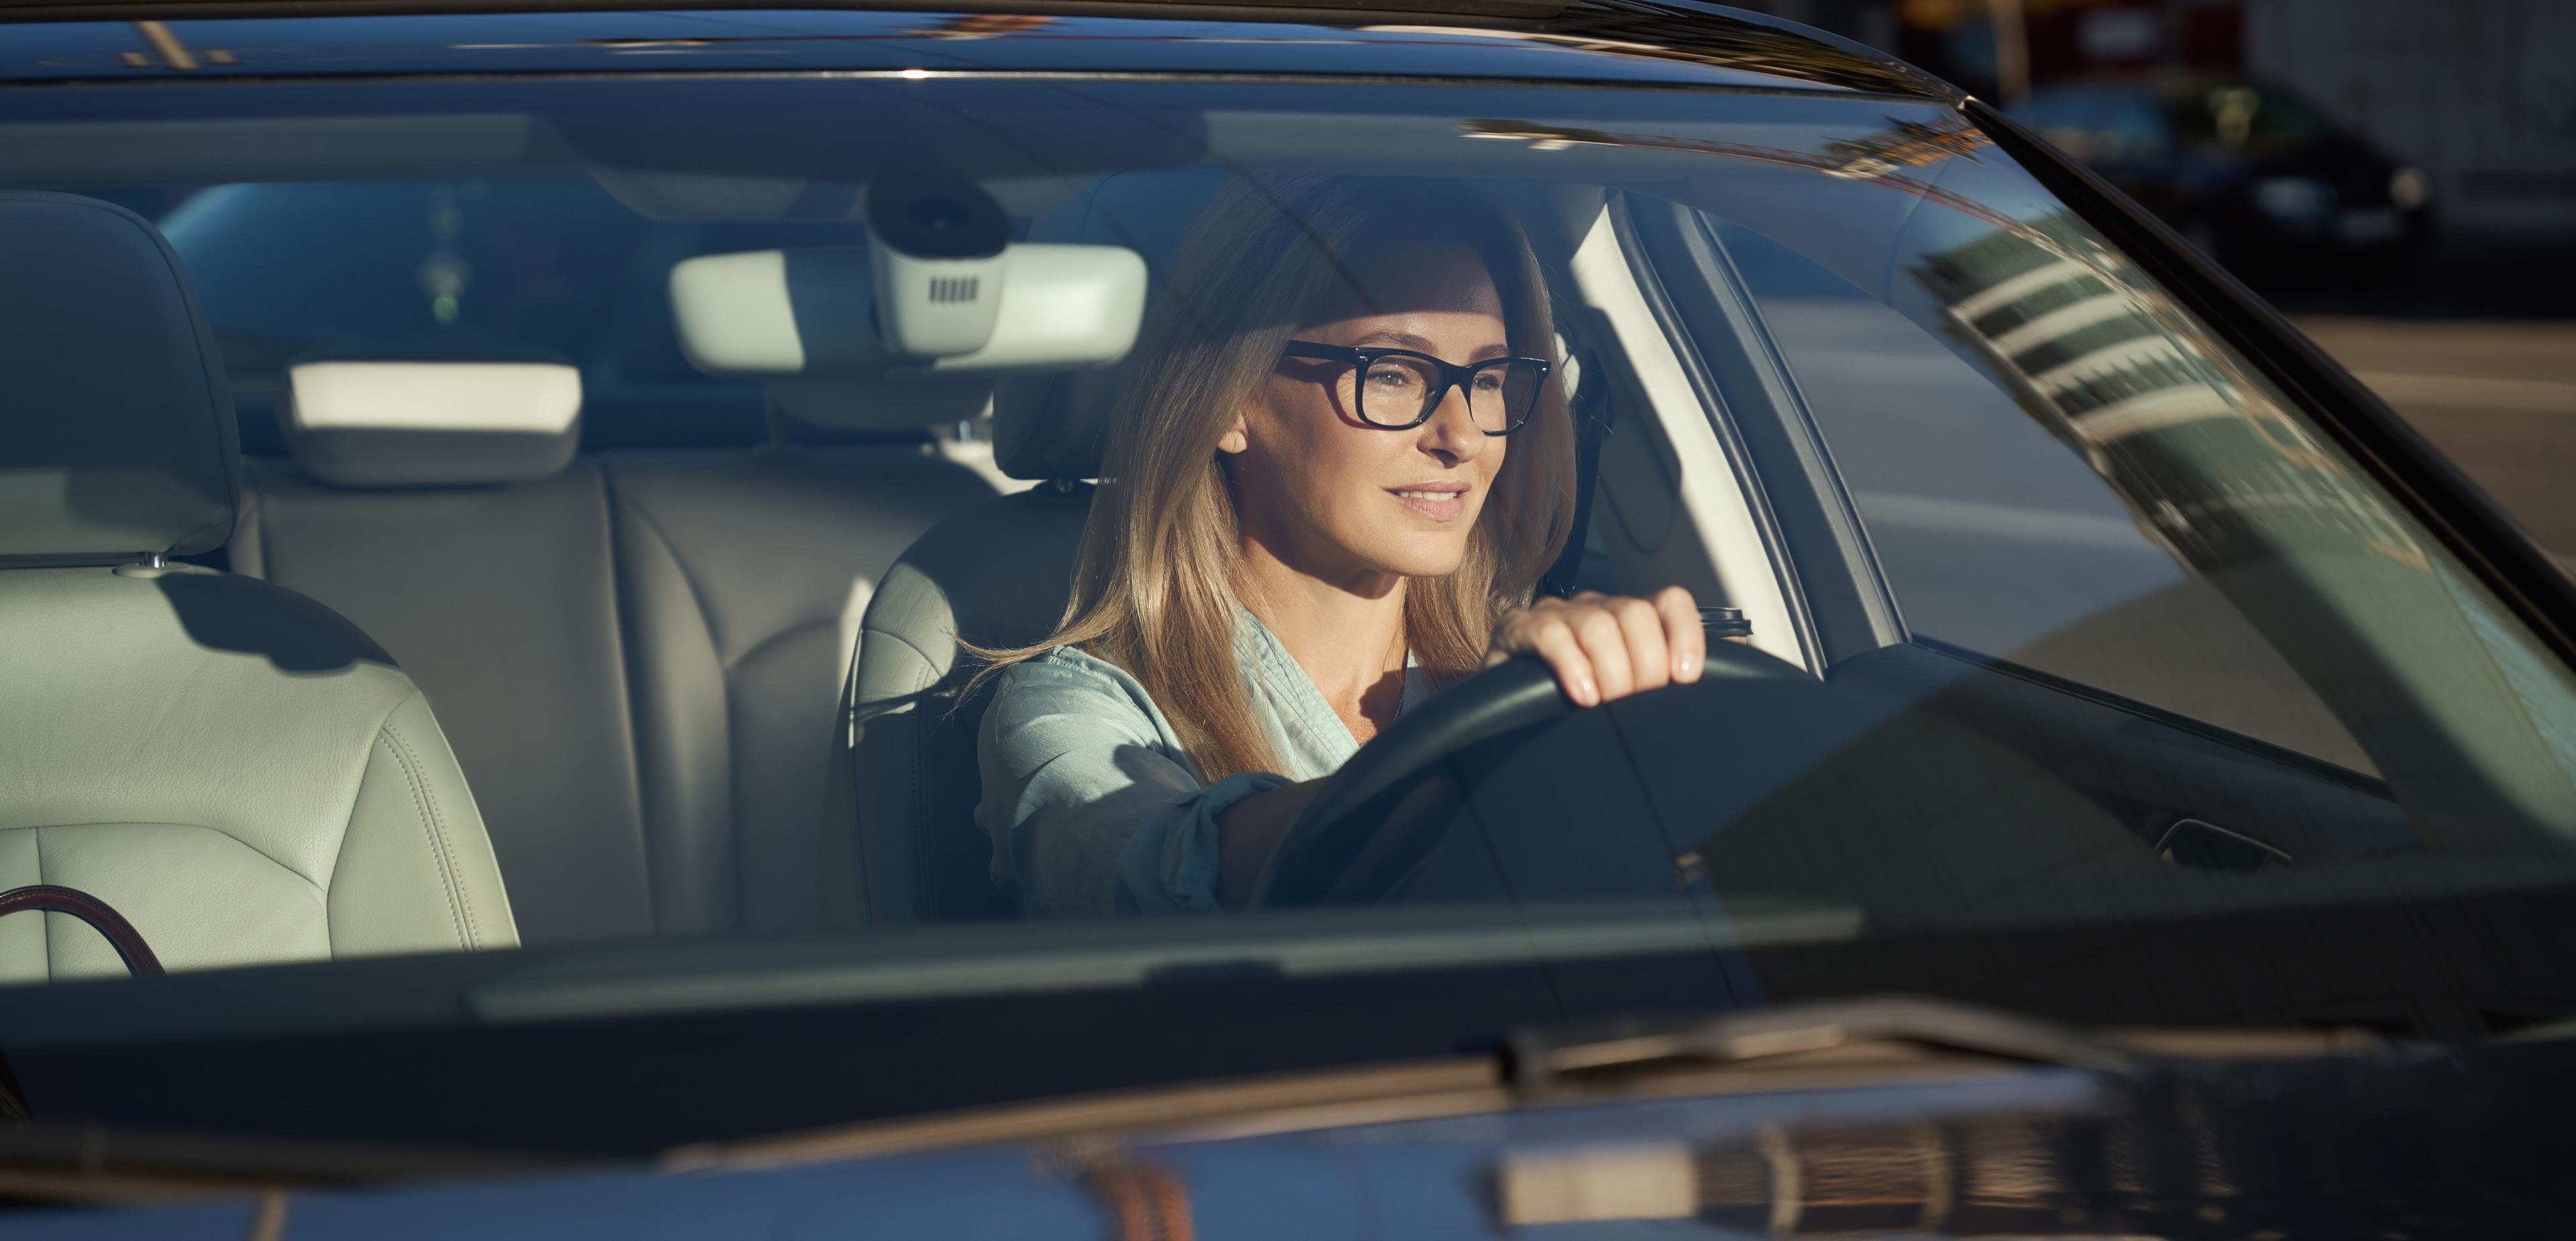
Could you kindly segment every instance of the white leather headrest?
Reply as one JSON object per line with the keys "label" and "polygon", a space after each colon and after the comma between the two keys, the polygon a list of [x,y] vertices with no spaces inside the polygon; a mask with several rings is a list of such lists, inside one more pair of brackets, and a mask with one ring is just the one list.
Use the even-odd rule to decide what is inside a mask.
{"label": "white leather headrest", "polygon": [[[1045,374],[1009,378],[996,388],[993,431],[997,465],[1011,477],[1029,480],[1094,478],[1099,474],[1103,436],[1110,414],[1124,391],[1131,362],[1108,369],[1069,374]],[[1151,267],[1156,289],[1178,240],[1234,174],[1222,168],[1187,167],[1115,174],[1101,178],[1081,201],[1064,211],[1036,220],[1031,236],[1077,243],[1111,240],[1138,253]]]}
{"label": "white leather headrest", "polygon": [[1143,258],[1119,246],[1013,244],[1004,251],[1001,298],[994,327],[984,347],[954,356],[918,360],[892,354],[882,342],[876,321],[871,263],[865,247],[833,247],[702,255],[676,263],[669,280],[674,314],[684,352],[698,369],[717,376],[855,378],[900,371],[949,373],[1079,369],[1116,363],[1133,346],[1144,309],[1147,270]]}
{"label": "white leather headrest", "polygon": [[238,454],[231,400],[214,342],[175,255],[152,225],[128,211],[96,200],[50,193],[0,192],[0,370],[8,384],[0,402],[0,559],[39,557],[107,562],[153,553],[199,553],[223,544],[232,527],[238,482]]}
{"label": "white leather headrest", "polygon": [[334,361],[294,364],[277,410],[281,429],[299,466],[320,481],[340,486],[377,487],[488,485],[541,479],[564,469],[579,448],[580,374],[573,366],[548,362]]}

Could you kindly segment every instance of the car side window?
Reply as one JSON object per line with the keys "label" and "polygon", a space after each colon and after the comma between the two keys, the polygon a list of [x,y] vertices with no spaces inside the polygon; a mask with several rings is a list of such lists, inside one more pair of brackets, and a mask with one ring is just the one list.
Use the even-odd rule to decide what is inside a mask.
{"label": "car side window", "polygon": [[[1834,457],[1910,635],[2018,665],[2358,770],[2374,770],[2362,748],[2270,642],[2205,578],[2188,572],[2080,454],[2021,408],[2011,393],[1913,321],[1786,247],[1746,228],[1718,221],[1716,231],[1732,256]],[[2088,275],[2050,280],[2040,271],[2020,280],[1979,282],[2002,292],[1963,306],[1976,330],[2046,372],[2043,355],[2093,353],[2154,330],[2125,320],[2118,301]]]}

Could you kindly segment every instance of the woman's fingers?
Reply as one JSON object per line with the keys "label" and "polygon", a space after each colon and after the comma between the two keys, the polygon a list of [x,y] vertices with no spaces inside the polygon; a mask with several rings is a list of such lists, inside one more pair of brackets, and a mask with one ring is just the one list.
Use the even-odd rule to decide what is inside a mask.
{"label": "woman's fingers", "polygon": [[1517,648],[1535,655],[1548,663],[1556,675],[1560,687],[1569,699],[1582,706],[1597,706],[1603,699],[1594,668],[1572,625],[1557,608],[1546,613],[1528,612],[1529,621],[1520,631],[1521,643]]}
{"label": "woman's fingers", "polygon": [[1636,689],[1629,647],[1615,608],[1602,603],[1595,603],[1577,608],[1569,619],[1595,674],[1602,702],[1623,697]]}
{"label": "woman's fingers", "polygon": [[1652,601],[1668,640],[1673,681],[1684,684],[1697,682],[1704,670],[1707,640],[1695,599],[1687,588],[1675,584],[1657,592]]}
{"label": "woman's fingers", "polygon": [[1673,653],[1662,615],[1654,604],[1639,598],[1620,598],[1607,601],[1605,607],[1616,617],[1626,649],[1631,677],[1630,692],[1641,692],[1662,688],[1671,682],[1673,674]]}
{"label": "woman's fingers", "polygon": [[1703,671],[1706,647],[1695,602],[1686,588],[1669,587],[1650,600],[1585,592],[1570,599],[1548,599],[1511,614],[1499,627],[1485,663],[1489,666],[1515,654],[1532,654],[1548,663],[1567,697],[1579,705],[1589,706],[1674,683],[1696,681]]}

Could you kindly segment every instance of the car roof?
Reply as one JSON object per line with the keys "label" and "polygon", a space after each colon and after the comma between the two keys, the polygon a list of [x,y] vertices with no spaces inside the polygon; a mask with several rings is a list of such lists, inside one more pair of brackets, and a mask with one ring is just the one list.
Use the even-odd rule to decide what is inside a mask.
{"label": "car roof", "polygon": [[641,11],[591,0],[549,0],[543,13],[509,12],[477,0],[0,0],[0,82],[540,73],[835,72],[911,73],[1073,72],[1446,77],[1825,91],[1957,102],[1961,93],[1941,80],[1856,43],[1768,16],[1680,0],[1405,0],[1399,5],[1359,7],[1311,3],[1096,3],[1083,0],[1012,0],[1005,13],[977,0],[924,12],[889,7],[703,2],[684,10]]}

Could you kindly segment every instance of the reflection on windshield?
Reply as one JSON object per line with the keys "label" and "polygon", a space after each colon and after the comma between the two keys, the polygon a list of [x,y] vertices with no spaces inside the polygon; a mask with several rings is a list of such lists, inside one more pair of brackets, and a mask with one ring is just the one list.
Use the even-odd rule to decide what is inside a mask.
{"label": "reflection on windshield", "polygon": [[[2060,214],[1925,257],[1911,272],[1937,299],[1956,333],[1990,360],[2030,410],[2143,510],[2178,559],[2207,571],[2260,552],[2228,544],[2248,535],[2247,513],[2261,508],[2276,522],[2291,512],[2339,535],[2357,535],[2363,547],[2421,570],[2426,556],[2381,499],[2352,484],[2348,470],[2139,270],[2071,218]],[[2168,437],[2187,440],[2225,431],[2239,435],[2222,457],[2229,473],[2212,477],[2160,462]],[[2215,463],[2194,452],[2192,464]]]}
{"label": "reflection on windshield", "polygon": [[[2268,633],[2305,635],[2282,646],[2413,804],[2481,803],[2490,826],[2453,825],[2476,840],[2529,839],[2492,823],[2523,820],[2547,833],[2567,830],[2571,770],[2558,752],[2571,701],[2563,678],[2534,681],[2520,652],[2488,648],[2478,617],[2495,605],[2457,591],[2458,573],[2438,565],[2426,545],[2377,490],[2360,484],[2350,466],[2167,293],[2070,216],[2046,216],[1925,256],[1911,271],[1938,301],[1950,331],[1986,359],[2028,412],[2076,449],[2130,503],[2175,559],[2213,581]],[[2498,749],[2432,758],[2409,728],[2390,729],[2387,720],[2422,712],[2453,718]],[[2396,684],[2376,689],[2357,684],[2350,670],[2361,662],[2393,664]]]}

